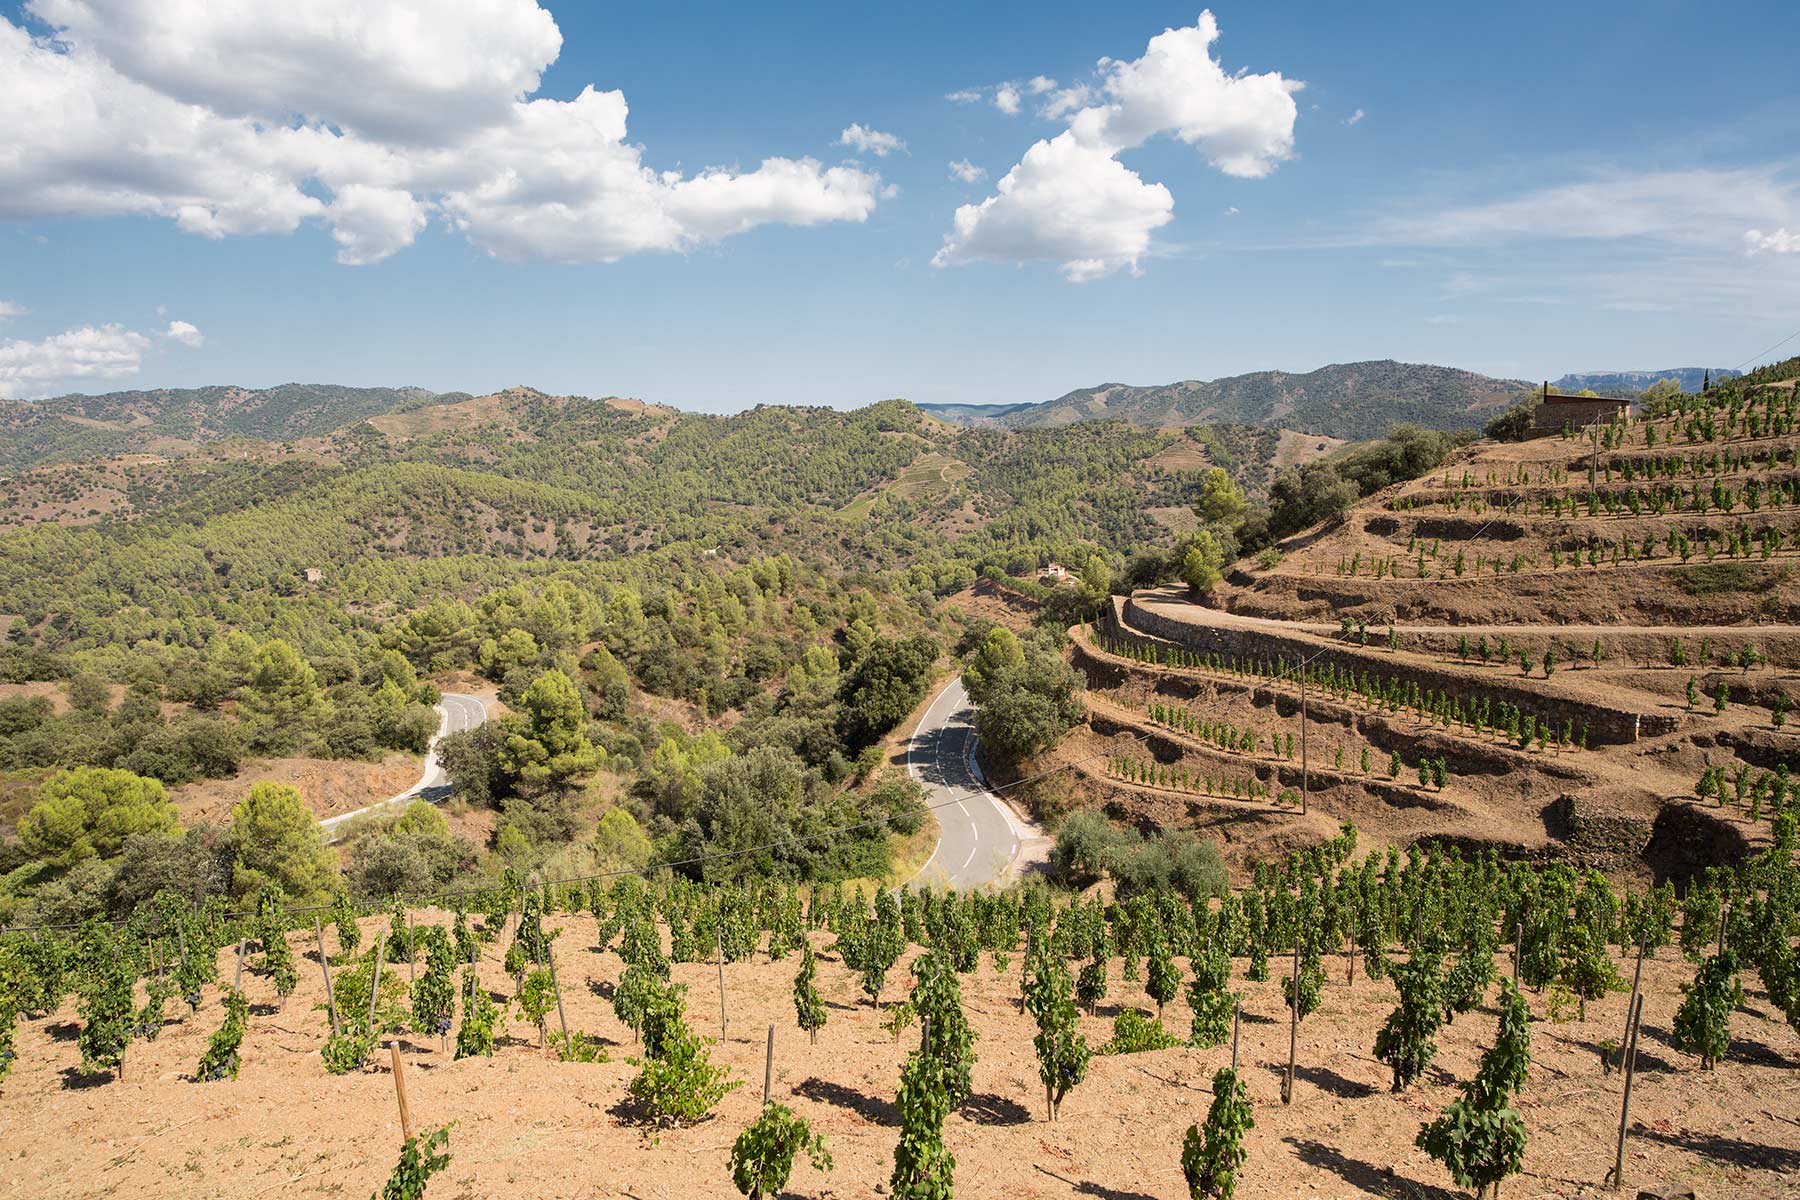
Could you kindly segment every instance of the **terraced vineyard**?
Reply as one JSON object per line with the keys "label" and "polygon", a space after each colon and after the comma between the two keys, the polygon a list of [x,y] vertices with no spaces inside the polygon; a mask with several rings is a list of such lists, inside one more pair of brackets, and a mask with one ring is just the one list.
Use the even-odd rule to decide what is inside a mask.
{"label": "terraced vineyard", "polygon": [[[1400,843],[1428,837],[1537,857],[1566,857],[1611,869],[1681,877],[1710,862],[1731,862],[1766,841],[1774,796],[1794,763],[1790,711],[1800,674],[1800,501],[1792,382],[1678,398],[1645,417],[1518,443],[1475,442],[1427,477],[1393,485],[1352,506],[1343,521],[1290,538],[1257,569],[1239,569],[1201,604],[1182,587],[1137,591],[1073,634],[1075,658],[1090,683],[1088,728],[1059,749],[1126,820],[1207,827],[1247,860],[1326,838],[1345,818]],[[1300,723],[1302,674],[1308,720]]]}

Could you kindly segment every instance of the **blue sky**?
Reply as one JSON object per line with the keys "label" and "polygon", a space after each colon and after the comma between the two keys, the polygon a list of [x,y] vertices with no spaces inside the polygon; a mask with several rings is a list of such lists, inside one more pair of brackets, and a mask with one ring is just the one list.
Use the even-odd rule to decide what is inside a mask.
{"label": "blue sky", "polygon": [[[1791,62],[1800,16],[1794,4],[1348,5],[1062,5],[907,6],[579,5],[497,0],[431,5],[433,35],[408,36],[407,5],[242,3],[232,28],[152,0],[36,0],[1,8],[0,127],[0,366],[0,394],[302,380],[485,391],[515,383],[721,412],[760,403],[1019,402],[1111,380],[1142,384],[1391,356],[1537,380],[1571,370],[1738,364],[1800,328],[1800,86]],[[321,30],[340,6],[370,23],[348,47]],[[839,144],[851,124],[903,141],[904,149]],[[1015,189],[975,214],[1018,166]]]}

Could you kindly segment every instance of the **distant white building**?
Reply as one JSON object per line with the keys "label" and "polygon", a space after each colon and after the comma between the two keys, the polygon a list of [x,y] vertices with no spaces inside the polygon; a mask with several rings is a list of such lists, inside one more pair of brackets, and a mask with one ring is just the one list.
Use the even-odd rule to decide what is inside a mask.
{"label": "distant white building", "polygon": [[1064,565],[1057,562],[1051,562],[1044,567],[1040,573],[1039,582],[1046,584],[1056,584],[1066,581],[1070,576],[1070,572]]}

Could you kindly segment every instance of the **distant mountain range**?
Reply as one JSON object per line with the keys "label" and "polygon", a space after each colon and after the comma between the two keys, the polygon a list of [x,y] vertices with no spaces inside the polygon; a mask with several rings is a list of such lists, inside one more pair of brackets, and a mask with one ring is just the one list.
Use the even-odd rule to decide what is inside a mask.
{"label": "distant mountain range", "polygon": [[1236,423],[1282,427],[1352,440],[1382,436],[1395,423],[1409,422],[1437,429],[1456,430],[1477,428],[1532,389],[1530,382],[1495,378],[1456,368],[1382,360],[1328,366],[1306,373],[1266,371],[1206,381],[1190,380],[1159,386],[1132,386],[1114,383],[1079,389],[1048,402],[999,406],[924,404],[919,407],[940,419],[957,424],[1013,428],[1056,427],[1092,419],[1115,419],[1146,427]]}
{"label": "distant mountain range", "polygon": [[1591,390],[1601,394],[1637,395],[1661,379],[1674,378],[1685,392],[1698,392],[1709,373],[1713,382],[1738,377],[1742,372],[1724,368],[1682,367],[1661,370],[1571,373],[1551,382],[1552,388],[1563,391]]}
{"label": "distant mountain range", "polygon": [[[1276,427],[1355,440],[1383,436],[1393,425],[1404,422],[1450,431],[1475,429],[1540,385],[1441,366],[1382,360],[1325,366],[1307,373],[1264,371],[1207,381],[1191,380],[1153,387],[1111,383],[1072,391],[1051,401],[1005,405],[922,404],[918,407],[944,421],[965,426],[1019,429],[1063,426],[1085,420],[1117,419],[1145,428],[1231,423]],[[1660,370],[1568,374],[1550,384],[1557,390],[1636,396],[1659,379],[1674,377],[1685,391],[1698,391],[1708,368],[1692,367]],[[1709,371],[1715,382],[1740,373],[1715,367]]]}
{"label": "distant mountain range", "polygon": [[94,458],[113,453],[157,449],[159,441],[211,442],[236,436],[278,441],[318,436],[376,415],[467,398],[464,393],[438,394],[419,388],[370,388],[294,383],[259,390],[225,385],[183,389],[131,390],[98,395],[75,394],[35,401],[0,400],[0,470],[19,468],[38,461]]}

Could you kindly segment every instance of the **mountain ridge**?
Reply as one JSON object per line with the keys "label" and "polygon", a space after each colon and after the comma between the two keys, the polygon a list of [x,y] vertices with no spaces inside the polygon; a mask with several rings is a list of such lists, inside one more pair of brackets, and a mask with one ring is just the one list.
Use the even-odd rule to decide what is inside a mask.
{"label": "mountain ridge", "polygon": [[1117,419],[1149,428],[1224,423],[1287,427],[1308,433],[1355,439],[1381,436],[1395,423],[1409,422],[1447,431],[1477,428],[1532,389],[1527,381],[1495,378],[1464,369],[1386,359],[1327,365],[1308,372],[1262,371],[1210,380],[1185,380],[1163,385],[1140,386],[1110,383],[1071,391],[1051,401],[993,407],[921,403],[920,409],[940,419],[966,425],[1011,428],[1054,427],[1092,419]]}

